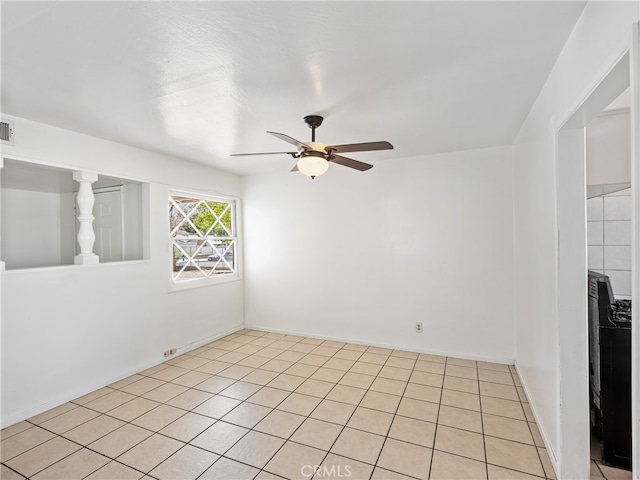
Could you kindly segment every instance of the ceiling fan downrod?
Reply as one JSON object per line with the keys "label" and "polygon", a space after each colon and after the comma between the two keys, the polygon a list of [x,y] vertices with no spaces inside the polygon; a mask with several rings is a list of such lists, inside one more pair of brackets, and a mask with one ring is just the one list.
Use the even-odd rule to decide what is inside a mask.
{"label": "ceiling fan downrod", "polygon": [[315,129],[322,125],[323,119],[323,117],[318,115],[309,115],[304,117],[304,120],[308,127],[312,129],[312,142],[315,142]]}

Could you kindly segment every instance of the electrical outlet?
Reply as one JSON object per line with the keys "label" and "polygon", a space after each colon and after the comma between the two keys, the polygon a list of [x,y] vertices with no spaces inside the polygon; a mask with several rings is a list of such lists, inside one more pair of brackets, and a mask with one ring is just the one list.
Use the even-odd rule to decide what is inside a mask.
{"label": "electrical outlet", "polygon": [[164,357],[166,357],[174,355],[177,351],[176,347],[171,349],[167,350],[164,353]]}
{"label": "electrical outlet", "polygon": [[422,333],[423,331],[423,326],[422,322],[416,322],[415,327],[416,332],[418,333]]}

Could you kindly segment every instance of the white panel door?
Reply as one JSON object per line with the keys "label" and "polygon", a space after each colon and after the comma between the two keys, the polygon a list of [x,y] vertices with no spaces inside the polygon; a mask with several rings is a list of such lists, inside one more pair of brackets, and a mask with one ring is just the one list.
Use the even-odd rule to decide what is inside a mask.
{"label": "white panel door", "polygon": [[120,189],[115,191],[99,192],[95,192],[94,221],[94,229],[96,236],[96,241],[94,247],[94,251],[99,257],[101,263],[119,261],[123,261],[123,241],[122,218],[122,197]]}
{"label": "white panel door", "polygon": [[[123,235],[122,200],[122,193],[120,188],[111,188],[107,190],[94,190],[95,201],[93,212],[95,219],[93,223],[94,232],[96,237],[93,252],[99,256],[99,263],[120,261],[124,260]],[[79,227],[77,219],[76,221],[76,238]],[[78,252],[77,242],[75,247]]]}

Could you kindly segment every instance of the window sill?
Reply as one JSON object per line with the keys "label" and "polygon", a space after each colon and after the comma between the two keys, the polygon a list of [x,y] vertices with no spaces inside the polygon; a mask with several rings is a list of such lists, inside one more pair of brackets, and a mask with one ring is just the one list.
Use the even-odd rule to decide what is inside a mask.
{"label": "window sill", "polygon": [[237,273],[228,275],[220,276],[213,278],[202,278],[183,281],[175,283],[171,278],[168,289],[168,293],[171,293],[211,286],[229,283],[241,280],[241,276]]}
{"label": "window sill", "polygon": [[31,274],[48,273],[73,270],[84,269],[109,268],[112,267],[114,268],[133,265],[145,265],[150,263],[150,260],[136,260],[100,263],[91,265],[77,265],[73,264],[63,265],[57,265],[37,267],[30,267],[7,269],[1,271],[2,275],[10,275]]}

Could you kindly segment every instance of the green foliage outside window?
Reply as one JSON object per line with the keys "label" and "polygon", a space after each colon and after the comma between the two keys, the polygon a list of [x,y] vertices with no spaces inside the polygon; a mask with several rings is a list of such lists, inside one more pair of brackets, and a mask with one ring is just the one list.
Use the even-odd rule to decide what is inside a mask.
{"label": "green foliage outside window", "polygon": [[175,195],[170,197],[169,206],[169,224],[173,247],[173,271],[174,280],[185,280],[191,278],[206,277],[235,273],[235,235],[233,201],[228,202],[211,200],[203,198],[184,197]]}

